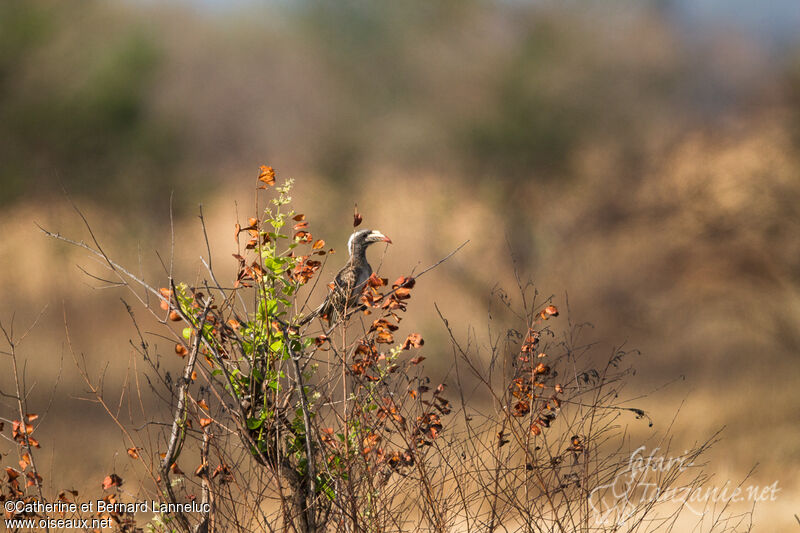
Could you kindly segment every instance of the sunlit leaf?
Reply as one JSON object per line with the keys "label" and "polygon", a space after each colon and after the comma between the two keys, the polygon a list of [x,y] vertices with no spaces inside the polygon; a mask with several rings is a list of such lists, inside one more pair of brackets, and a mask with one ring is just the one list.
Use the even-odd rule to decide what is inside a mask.
{"label": "sunlit leaf", "polygon": [[104,478],[102,486],[103,490],[107,490],[113,487],[121,487],[124,481],[117,475],[112,473]]}
{"label": "sunlit leaf", "polygon": [[408,335],[407,339],[403,343],[402,347],[405,351],[411,348],[417,348],[421,347],[424,343],[422,336],[418,333],[413,333]]}
{"label": "sunlit leaf", "polygon": [[275,172],[273,168],[265,165],[261,165],[259,169],[260,170],[258,180],[266,184],[263,188],[275,185]]}
{"label": "sunlit leaf", "polygon": [[556,307],[552,305],[548,305],[540,314],[540,317],[545,320],[551,317],[559,316],[558,315],[558,311]]}
{"label": "sunlit leaf", "polygon": [[386,344],[390,344],[394,342],[393,336],[391,332],[387,330],[382,330],[378,332],[378,333],[375,339],[378,343]]}

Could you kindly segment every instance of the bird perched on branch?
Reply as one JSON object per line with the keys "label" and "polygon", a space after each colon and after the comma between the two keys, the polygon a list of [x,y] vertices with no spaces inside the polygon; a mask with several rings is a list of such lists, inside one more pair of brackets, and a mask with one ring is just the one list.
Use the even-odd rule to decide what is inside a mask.
{"label": "bird perched on branch", "polygon": [[347,310],[355,310],[358,306],[361,293],[372,273],[372,269],[366,258],[366,250],[368,246],[376,242],[385,242],[391,244],[391,240],[379,231],[364,229],[353,233],[348,240],[349,259],[345,266],[339,271],[334,280],[333,287],[321,305],[300,321],[298,325],[303,325],[318,316],[327,318],[329,324],[334,324],[346,316]]}

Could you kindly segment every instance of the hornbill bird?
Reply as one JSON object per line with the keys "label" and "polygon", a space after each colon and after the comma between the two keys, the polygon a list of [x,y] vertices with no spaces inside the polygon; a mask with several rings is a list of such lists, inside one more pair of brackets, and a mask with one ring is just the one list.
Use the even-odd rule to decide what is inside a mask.
{"label": "hornbill bird", "polygon": [[298,325],[304,325],[317,316],[326,317],[329,324],[333,325],[346,315],[347,310],[354,310],[358,307],[361,294],[372,273],[372,269],[366,258],[366,250],[368,246],[376,242],[385,242],[392,244],[391,240],[379,231],[364,229],[353,233],[348,240],[349,259],[345,266],[339,271],[334,280],[333,287],[321,305],[300,321]]}

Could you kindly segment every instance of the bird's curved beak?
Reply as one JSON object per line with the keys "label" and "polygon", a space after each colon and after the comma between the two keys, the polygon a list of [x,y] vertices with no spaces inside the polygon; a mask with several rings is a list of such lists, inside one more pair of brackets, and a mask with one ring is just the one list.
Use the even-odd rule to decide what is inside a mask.
{"label": "bird's curved beak", "polygon": [[372,232],[369,236],[369,240],[373,242],[383,241],[389,244],[393,244],[390,238],[384,235],[380,232],[376,230],[377,231],[372,231]]}

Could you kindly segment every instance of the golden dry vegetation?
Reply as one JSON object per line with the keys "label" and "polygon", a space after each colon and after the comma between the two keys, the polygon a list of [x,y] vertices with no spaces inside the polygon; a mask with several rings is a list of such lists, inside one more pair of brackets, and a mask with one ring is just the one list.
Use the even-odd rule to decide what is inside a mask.
{"label": "golden dry vegetation", "polygon": [[[437,260],[468,238],[470,245],[418,283],[414,312],[406,319],[425,335],[428,370],[444,375],[451,363],[448,340],[432,305],[438,303],[458,332],[485,329],[489,295],[495,286],[514,289],[513,263],[546,294],[555,294],[575,321],[588,321],[601,350],[621,344],[641,351],[629,392],[664,431],[675,415],[675,449],[693,444],[725,425],[722,441],[711,451],[710,464],[720,480],[741,480],[756,462],[753,484],[780,483],[779,498],[756,507],[756,532],[796,528],[800,429],[797,387],[800,377],[800,196],[796,48],[786,47],[778,54],[736,32],[714,31],[688,39],[657,7],[626,12],[462,3],[379,7],[350,2],[339,8],[306,5],[210,12],[183,7],[90,4],[70,9],[51,2],[0,8],[19,30],[0,41],[1,186],[0,293],[4,296],[0,320],[25,326],[47,305],[42,320],[23,347],[31,405],[49,413],[37,432],[53,485],[93,486],[126,457],[117,431],[94,404],[80,400],[85,390],[65,349],[64,315],[74,344],[105,377],[109,391],[119,387],[133,361],[132,327],[117,290],[102,289],[75,266],[98,272],[88,256],[46,238],[34,224],[78,238],[88,238],[59,185],[66,186],[111,256],[142,271],[157,285],[163,274],[154,251],[170,254],[170,201],[174,207],[175,258],[179,277],[190,281],[204,276],[198,257],[206,252],[195,207],[202,202],[218,269],[235,274],[233,224],[250,212],[257,166],[267,162],[295,180],[295,206],[316,220],[316,232],[337,250],[322,276],[331,276],[342,261],[355,202],[369,227],[378,228],[395,241],[382,258],[381,274],[392,278]],[[630,430],[639,436],[648,429],[632,423]],[[13,450],[1,443],[4,464]]]}

